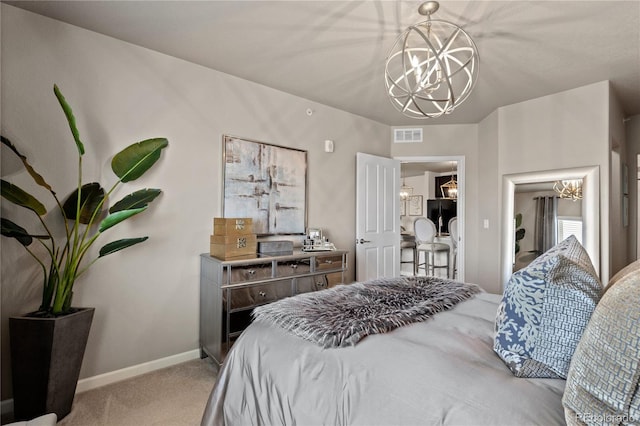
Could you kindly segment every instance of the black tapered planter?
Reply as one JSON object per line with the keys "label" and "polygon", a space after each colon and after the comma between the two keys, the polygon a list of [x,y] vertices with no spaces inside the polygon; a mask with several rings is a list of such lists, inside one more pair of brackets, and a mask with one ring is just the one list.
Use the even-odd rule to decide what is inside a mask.
{"label": "black tapered planter", "polygon": [[56,318],[43,318],[24,316],[9,318],[14,408],[14,416],[16,420],[28,420],[49,413],[55,413],[59,421],[71,411],[77,383],[95,308],[77,308],[76,312]]}

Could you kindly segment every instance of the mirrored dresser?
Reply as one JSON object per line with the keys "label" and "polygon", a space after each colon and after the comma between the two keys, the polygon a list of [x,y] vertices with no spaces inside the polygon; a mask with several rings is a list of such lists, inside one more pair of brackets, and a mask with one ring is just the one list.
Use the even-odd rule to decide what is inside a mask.
{"label": "mirrored dresser", "polygon": [[251,312],[254,307],[298,294],[325,289],[344,282],[344,274],[347,269],[347,251],[335,250],[331,251],[306,252],[298,251],[291,254],[278,256],[266,255],[253,255],[248,258],[229,260],[222,260],[211,256],[207,253],[201,254],[200,287],[200,354],[202,358],[209,356],[219,364],[223,362],[225,355],[235,340],[251,322]]}

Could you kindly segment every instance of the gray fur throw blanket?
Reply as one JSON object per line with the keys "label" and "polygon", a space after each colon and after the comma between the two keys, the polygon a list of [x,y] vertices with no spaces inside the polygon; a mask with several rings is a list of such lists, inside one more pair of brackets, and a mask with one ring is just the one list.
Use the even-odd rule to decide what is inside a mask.
{"label": "gray fur throw blanket", "polygon": [[254,320],[275,324],[300,337],[326,348],[352,346],[368,335],[388,332],[398,327],[425,320],[437,313],[448,309],[482,291],[477,285],[439,278],[419,276],[371,280],[366,282],[341,285],[325,290],[297,295],[255,308],[253,312]]}

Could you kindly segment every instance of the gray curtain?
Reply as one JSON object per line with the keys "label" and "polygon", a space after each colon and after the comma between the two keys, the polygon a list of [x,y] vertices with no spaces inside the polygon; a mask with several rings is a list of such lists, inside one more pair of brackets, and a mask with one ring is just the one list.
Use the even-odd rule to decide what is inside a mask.
{"label": "gray curtain", "polygon": [[538,256],[557,244],[557,214],[558,198],[553,196],[546,196],[544,197],[535,197],[536,203],[536,212],[534,238],[534,249]]}

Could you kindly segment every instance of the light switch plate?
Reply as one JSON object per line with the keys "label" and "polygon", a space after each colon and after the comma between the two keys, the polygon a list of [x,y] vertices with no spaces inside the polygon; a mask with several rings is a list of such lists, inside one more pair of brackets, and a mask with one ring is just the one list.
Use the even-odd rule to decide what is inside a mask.
{"label": "light switch plate", "polygon": [[329,153],[334,152],[334,141],[332,140],[325,140],[325,149],[324,147],[325,152]]}

